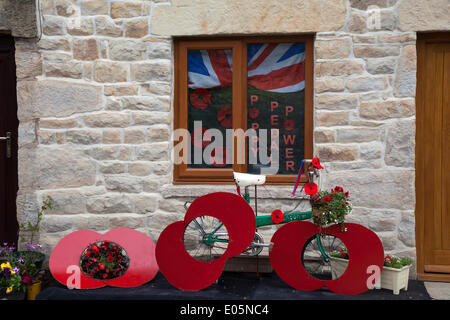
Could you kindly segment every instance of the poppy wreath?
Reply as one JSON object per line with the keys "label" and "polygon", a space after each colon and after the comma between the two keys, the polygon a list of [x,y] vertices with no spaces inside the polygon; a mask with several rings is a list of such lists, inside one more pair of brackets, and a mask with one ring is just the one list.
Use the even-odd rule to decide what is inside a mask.
{"label": "poppy wreath", "polygon": [[[49,261],[49,268],[54,278],[62,284],[72,288],[83,289],[91,289],[103,287],[107,285],[119,287],[137,287],[153,279],[159,270],[155,257],[155,244],[152,239],[140,232],[130,228],[115,228],[103,234],[90,230],[79,230],[71,233],[61,239],[51,253]],[[106,263],[126,267],[111,276],[103,278],[107,266],[112,266]],[[97,258],[95,255],[96,246],[98,250]],[[113,257],[113,261],[108,261],[109,256]],[[100,263],[105,267],[102,271]],[[112,256],[117,253],[116,259]]]}
{"label": "poppy wreath", "polygon": [[100,241],[102,242],[97,242],[90,245],[84,250],[80,258],[81,271],[90,278],[101,280],[107,280],[119,277],[127,271],[129,264],[128,256],[123,248],[118,244],[108,241]]}

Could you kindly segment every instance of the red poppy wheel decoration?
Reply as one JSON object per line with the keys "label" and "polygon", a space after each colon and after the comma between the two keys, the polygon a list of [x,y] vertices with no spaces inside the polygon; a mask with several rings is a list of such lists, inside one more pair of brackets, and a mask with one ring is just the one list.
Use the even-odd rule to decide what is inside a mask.
{"label": "red poppy wheel decoration", "polygon": [[191,92],[190,97],[190,101],[192,105],[194,108],[202,110],[208,108],[208,107],[211,103],[211,94],[208,90],[204,89],[196,89]]}
{"label": "red poppy wheel decoration", "polygon": [[62,238],[52,252],[49,261],[50,270],[54,278],[61,283],[70,287],[80,289],[91,289],[103,287],[107,285],[119,287],[137,287],[153,279],[158,271],[158,267],[155,257],[155,244],[152,239],[140,232],[129,228],[117,228],[111,230],[103,235],[92,230],[78,230]]}

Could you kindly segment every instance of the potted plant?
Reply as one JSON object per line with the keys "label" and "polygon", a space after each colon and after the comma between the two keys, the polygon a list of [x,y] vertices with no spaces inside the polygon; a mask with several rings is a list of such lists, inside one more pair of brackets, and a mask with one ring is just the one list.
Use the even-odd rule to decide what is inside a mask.
{"label": "potted plant", "polygon": [[321,191],[311,196],[311,203],[314,223],[322,227],[324,227],[330,224],[340,224],[343,231],[346,231],[344,223],[346,215],[351,212],[352,209],[349,198],[349,191],[345,192],[343,188],[339,186],[337,186],[329,191]]}
{"label": "potted plant", "polygon": [[[383,268],[379,282],[379,286],[386,289],[393,290],[393,293],[397,295],[401,289],[408,290],[409,272],[410,268],[412,264],[412,260],[408,257],[402,257],[386,256],[384,262]],[[377,283],[375,286],[377,287]]]}
{"label": "potted plant", "polygon": [[[408,257],[402,257],[386,256],[384,262],[380,277],[373,287],[377,289],[382,288],[392,290],[394,294],[398,295],[401,289],[408,290],[409,272],[413,260]],[[331,253],[330,257],[333,268],[336,272],[332,275],[334,280],[339,277],[345,272],[348,265],[349,256],[345,248],[340,251]]]}
{"label": "potted plant", "polygon": [[[19,230],[22,234],[20,242],[23,244],[25,250],[19,251],[16,252],[17,257],[21,257],[26,259],[28,261],[32,261],[35,265],[40,270],[45,259],[45,255],[37,249],[42,249],[41,244],[35,243],[36,238],[39,232],[39,226],[44,214],[48,209],[52,209],[53,204],[53,200],[51,196],[47,196],[42,205],[38,211],[37,219],[35,223],[31,223],[29,220],[26,225],[22,223],[19,226]],[[29,235],[29,240],[26,241],[23,236],[24,231]]]}
{"label": "potted plant", "polygon": [[21,270],[14,258],[13,253],[16,247],[8,247],[7,244],[3,244],[0,248],[0,299],[15,300],[24,300],[25,296],[26,285],[23,281],[21,274]]}
{"label": "potted plant", "polygon": [[14,253],[15,258],[17,259],[17,263],[20,268],[23,281],[27,286],[27,300],[35,300],[36,296],[41,290],[41,285],[42,283],[40,279],[42,272],[42,264],[44,257],[46,256],[36,250],[42,247],[40,244],[34,244],[26,242],[25,251],[19,251]]}

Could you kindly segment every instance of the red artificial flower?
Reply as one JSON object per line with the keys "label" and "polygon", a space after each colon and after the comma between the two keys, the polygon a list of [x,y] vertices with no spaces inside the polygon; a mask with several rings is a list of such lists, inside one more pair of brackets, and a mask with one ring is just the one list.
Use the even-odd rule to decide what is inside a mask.
{"label": "red artificial flower", "polygon": [[232,107],[228,105],[227,106],[223,106],[217,113],[217,119],[220,124],[225,128],[231,128],[232,126]]}
{"label": "red artificial flower", "polygon": [[328,196],[324,196],[326,197],[323,197],[323,201],[326,203],[334,202],[333,201],[333,197]]}
{"label": "red artificial flower", "polygon": [[345,191],[345,197],[348,198],[349,194],[348,190],[346,193]]}
{"label": "red artificial flower", "polygon": [[386,256],[384,261],[387,262],[391,262],[391,257],[388,255]]}
{"label": "red artificial flower", "polygon": [[271,215],[271,220],[276,224],[283,222],[284,218],[284,215],[282,211],[278,209],[277,209],[273,211]]}
{"label": "red artificial flower", "polygon": [[254,119],[256,119],[259,115],[259,109],[255,108],[253,108],[249,110],[249,118]]}
{"label": "red artificial flower", "polygon": [[309,182],[305,184],[304,189],[306,194],[309,195],[315,195],[318,191],[318,187],[316,183],[312,182]]}
{"label": "red artificial flower", "polygon": [[293,120],[292,119],[288,119],[286,120],[285,120],[283,125],[285,129],[289,131],[293,129],[295,125]]}
{"label": "red artificial flower", "polygon": [[192,105],[194,108],[202,110],[208,108],[211,102],[211,95],[209,91],[205,89],[196,89],[191,92],[190,97],[190,101]]}
{"label": "red artificial flower", "polygon": [[322,165],[321,167],[320,160],[319,158],[313,158],[312,160],[312,164],[315,168],[320,169],[324,169]]}
{"label": "red artificial flower", "polygon": [[90,251],[88,251],[83,255],[86,257],[90,257]]}
{"label": "red artificial flower", "polygon": [[334,188],[334,192],[343,192],[343,188],[339,186],[337,186]]}
{"label": "red artificial flower", "polygon": [[104,270],[105,269],[105,265],[101,263],[99,263],[99,268],[100,270]]}
{"label": "red artificial flower", "polygon": [[104,273],[103,276],[104,280],[108,275],[107,273]]}
{"label": "red artificial flower", "polygon": [[95,245],[93,245],[92,248],[94,251],[98,251],[100,249]]}
{"label": "red artificial flower", "polygon": [[107,259],[108,262],[110,262],[114,261],[114,258],[112,256],[108,256]]}

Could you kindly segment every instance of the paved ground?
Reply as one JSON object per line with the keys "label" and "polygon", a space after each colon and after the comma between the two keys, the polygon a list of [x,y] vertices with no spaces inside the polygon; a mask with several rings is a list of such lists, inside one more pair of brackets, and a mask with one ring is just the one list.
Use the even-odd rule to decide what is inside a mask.
{"label": "paved ground", "polygon": [[443,300],[450,300],[450,283],[438,282],[425,282],[425,287],[428,293],[431,297],[432,299]]}

